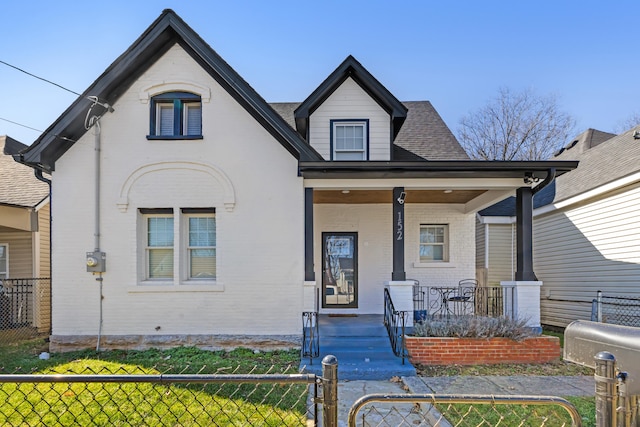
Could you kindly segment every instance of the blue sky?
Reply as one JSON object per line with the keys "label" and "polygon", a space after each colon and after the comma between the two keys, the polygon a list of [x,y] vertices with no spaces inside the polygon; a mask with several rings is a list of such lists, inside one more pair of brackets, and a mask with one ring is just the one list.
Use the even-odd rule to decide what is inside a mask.
{"label": "blue sky", "polygon": [[[556,94],[562,109],[576,117],[578,132],[590,127],[610,132],[633,112],[640,112],[640,1],[543,0],[533,1],[378,1],[279,1],[275,0],[189,1],[112,0],[108,2],[44,1],[1,1],[2,33],[0,37],[0,60],[81,93],[167,8],[172,8],[268,101],[302,101],[350,53],[401,101],[430,100],[455,134],[461,117],[483,106],[504,85],[516,90],[531,88],[541,95]],[[0,117],[44,131],[73,101],[76,96],[0,64]],[[8,135],[30,145],[40,134],[0,119],[0,135]]]}

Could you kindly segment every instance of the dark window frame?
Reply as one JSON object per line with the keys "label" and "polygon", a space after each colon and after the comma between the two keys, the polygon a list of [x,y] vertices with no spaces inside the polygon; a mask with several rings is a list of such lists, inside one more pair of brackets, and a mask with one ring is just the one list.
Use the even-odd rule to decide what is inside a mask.
{"label": "dark window frame", "polygon": [[[192,103],[200,103],[200,114],[202,114],[202,101],[199,95],[188,92],[166,92],[161,94],[156,95],[151,98],[150,107],[150,131],[146,139],[153,140],[179,140],[202,139],[202,122],[199,134],[191,135],[183,135],[186,124],[184,118],[185,105]],[[157,135],[158,113],[158,104],[165,104],[173,102],[173,113],[174,117],[173,124],[173,135]]]}
{"label": "dark window frame", "polygon": [[358,125],[362,125],[364,129],[365,135],[363,143],[364,144],[363,148],[365,157],[362,161],[368,161],[370,157],[369,122],[369,118],[363,118],[359,119],[330,119],[330,161],[346,161],[344,160],[337,160],[335,154],[334,128],[336,124],[343,124],[352,123]]}

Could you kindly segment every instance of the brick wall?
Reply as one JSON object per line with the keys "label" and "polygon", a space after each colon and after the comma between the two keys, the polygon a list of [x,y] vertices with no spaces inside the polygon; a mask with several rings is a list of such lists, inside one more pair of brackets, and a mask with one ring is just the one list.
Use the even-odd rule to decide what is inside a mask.
{"label": "brick wall", "polygon": [[511,363],[520,363],[524,364],[537,363],[545,363],[560,359],[561,353],[558,337],[540,336],[528,338],[522,341],[516,341],[505,338],[462,338],[406,337],[406,346],[409,353],[410,360],[414,363],[429,365],[447,365],[452,364],[465,365]]}

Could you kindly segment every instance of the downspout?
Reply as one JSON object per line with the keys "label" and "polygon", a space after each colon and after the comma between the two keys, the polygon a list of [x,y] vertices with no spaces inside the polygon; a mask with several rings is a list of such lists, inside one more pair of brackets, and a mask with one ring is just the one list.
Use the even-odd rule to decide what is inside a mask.
{"label": "downspout", "polygon": [[543,189],[547,186],[555,179],[556,175],[556,169],[554,168],[550,168],[544,180],[537,186],[532,189],[532,191],[533,195],[534,195]]}
{"label": "downspout", "polygon": [[[101,253],[100,246],[100,190],[100,169],[101,163],[100,159],[101,143],[101,131],[99,121],[100,117],[96,117],[94,122],[95,126],[95,177],[94,181],[95,185],[95,207],[94,205],[95,215],[94,234],[95,248],[94,253],[97,254]],[[103,281],[102,272],[99,272],[96,279],[99,283],[99,326],[96,347],[96,351],[100,351],[100,347],[103,322]]]}
{"label": "downspout", "polygon": [[49,194],[49,275],[49,311],[49,336],[52,331],[52,280],[52,258],[51,254],[53,253],[52,236],[52,229],[53,231],[52,222],[52,181],[44,177],[42,170],[38,169],[34,169],[34,174],[37,179],[47,184],[49,189],[48,196]]}

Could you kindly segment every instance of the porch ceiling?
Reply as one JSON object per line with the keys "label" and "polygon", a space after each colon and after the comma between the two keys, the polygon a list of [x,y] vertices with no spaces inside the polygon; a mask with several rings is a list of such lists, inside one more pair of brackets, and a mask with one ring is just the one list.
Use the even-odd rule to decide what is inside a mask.
{"label": "porch ceiling", "polygon": [[0,206],[0,231],[37,231],[37,213],[32,209],[22,207],[10,206]]}
{"label": "porch ceiling", "polygon": [[[391,203],[393,199],[393,190],[343,190],[349,193],[345,193],[341,190],[314,190],[313,195],[313,201],[317,204],[378,204]],[[465,204],[485,193],[487,190],[451,190],[449,193],[442,190],[406,190],[406,196],[405,203],[409,204],[416,203]]]}

